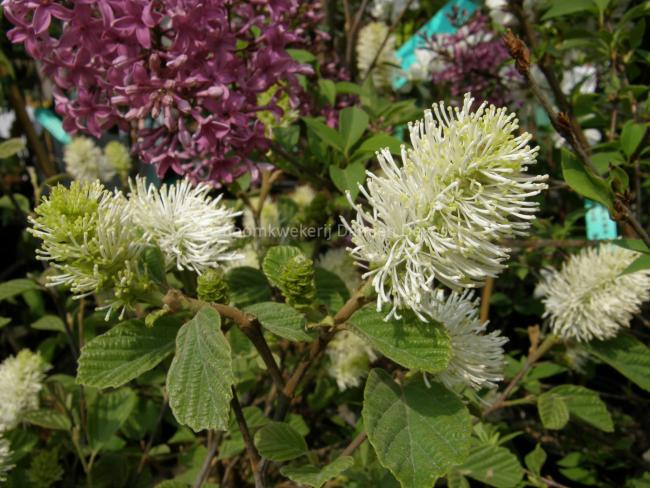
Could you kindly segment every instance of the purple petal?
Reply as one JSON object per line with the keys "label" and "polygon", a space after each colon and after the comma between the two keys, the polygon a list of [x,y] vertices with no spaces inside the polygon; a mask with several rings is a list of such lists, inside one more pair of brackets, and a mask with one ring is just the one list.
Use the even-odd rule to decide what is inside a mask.
{"label": "purple petal", "polygon": [[39,6],[35,11],[33,17],[33,27],[36,34],[40,34],[48,30],[49,26],[51,22],[51,14],[48,8],[44,6]]}

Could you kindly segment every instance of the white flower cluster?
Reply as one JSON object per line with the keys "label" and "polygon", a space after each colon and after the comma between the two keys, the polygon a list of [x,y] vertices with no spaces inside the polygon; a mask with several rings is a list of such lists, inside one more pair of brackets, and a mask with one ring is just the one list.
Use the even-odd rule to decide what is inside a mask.
{"label": "white flower cluster", "polygon": [[130,158],[127,150],[120,142],[112,141],[107,145],[104,152],[95,144],[93,140],[85,137],[75,137],[64,149],[64,159],[67,173],[76,180],[90,182],[97,180],[108,182],[117,174],[126,176],[130,168]]}
{"label": "white flower cluster", "polygon": [[628,327],[632,317],[640,311],[641,304],[650,298],[650,270],[643,270],[626,274],[621,274],[640,254],[614,245],[602,245],[596,248],[587,248],[569,258],[562,266],[560,270],[547,269],[542,271],[542,279],[538,285],[535,294],[542,299],[546,309],[545,316],[550,317],[550,324],[553,332],[565,338],[580,341],[589,341],[593,339],[607,339],[616,336],[622,327]]}
{"label": "white flower cluster", "polygon": [[[372,16],[380,20],[387,21],[394,23],[407,7],[409,0],[374,0],[370,10]],[[415,0],[410,3],[409,10],[417,10],[420,8],[420,4],[418,0]]]}
{"label": "white flower cluster", "polygon": [[21,421],[23,415],[38,408],[38,395],[41,390],[47,366],[39,354],[23,348],[16,356],[12,356],[4,360],[0,365],[0,433],[14,429]]}
{"label": "white flower cluster", "polygon": [[370,212],[353,203],[358,215],[351,223],[344,222],[352,236],[352,255],[359,261],[369,263],[370,268],[363,277],[370,277],[378,296],[378,310],[385,303],[393,304],[393,312],[405,305],[418,313],[423,296],[437,281],[454,289],[479,286],[487,277],[494,277],[504,269],[510,251],[497,243],[501,239],[526,234],[539,204],[529,199],[546,188],[545,176],[529,176],[524,173],[530,164],[534,164],[538,148],[529,147],[530,133],[516,134],[518,123],[514,114],[484,103],[475,111],[471,110],[473,99],[466,94],[462,109],[447,107],[442,102],[426,112],[424,120],[409,125],[412,148],[402,148],[402,165],[397,164],[388,150],[383,150],[378,156],[383,176],[368,173],[367,189],[360,187],[370,206]]}
{"label": "white flower cluster", "polygon": [[330,360],[329,375],[335,379],[340,390],[342,391],[348,388],[359,386],[362,379],[368,374],[370,363],[376,359],[376,355],[363,339],[349,331],[344,330],[337,333],[333,340],[329,342],[326,352]]}
{"label": "white flower cluster", "polygon": [[484,387],[494,388],[503,378],[503,345],[507,342],[507,338],[501,336],[497,330],[486,334],[487,322],[481,324],[478,314],[477,300],[473,298],[472,291],[466,291],[461,294],[453,292],[446,297],[442,290],[436,290],[426,298],[423,309],[428,318],[446,327],[451,340],[452,356],[447,370],[437,375],[440,380],[448,387],[453,387],[457,385],[468,385],[476,389]]}
{"label": "white flower cluster", "polygon": [[377,295],[377,309],[382,310],[385,303],[392,307],[387,318],[398,317],[400,308],[410,308],[421,320],[443,323],[450,333],[453,356],[448,370],[440,375],[441,381],[450,386],[460,383],[476,388],[493,387],[502,377],[504,338],[497,332],[485,333],[486,324],[481,324],[472,295],[456,291],[447,296],[435,287],[441,284],[456,290],[480,286],[486,278],[495,276],[504,269],[510,250],[499,244],[502,239],[526,234],[539,204],[530,199],[546,188],[546,176],[532,176],[524,173],[535,162],[538,149],[529,147],[530,133],[520,133],[516,116],[485,102],[472,111],[473,99],[467,94],[461,108],[447,107],[441,102],[425,113],[424,120],[409,125],[411,148],[402,147],[402,164],[398,164],[387,149],[378,154],[382,175],[368,173],[368,183],[360,190],[370,206],[369,211],[351,201],[357,213],[354,220],[344,223],[352,237],[351,255],[367,269],[362,278],[370,278]]}
{"label": "white flower cluster", "polygon": [[0,482],[5,482],[7,478],[8,473],[14,466],[11,461],[12,455],[10,442],[7,439],[0,437]]}
{"label": "white flower cluster", "polygon": [[382,22],[371,22],[363,27],[359,32],[356,49],[357,55],[357,66],[361,77],[364,78],[369,74],[373,81],[374,86],[379,89],[390,88],[394,79],[397,75],[398,69],[396,68],[397,62],[395,55],[395,36],[389,32],[389,26]]}
{"label": "white flower cluster", "polygon": [[35,210],[36,215],[29,218],[32,225],[30,232],[42,241],[41,248],[37,251],[39,259],[49,261],[58,274],[48,276],[50,286],[66,285],[78,299],[96,292],[104,304],[98,309],[108,309],[107,315],[121,308],[121,315],[136,302],[151,292],[152,285],[143,262],[143,254],[149,246],[156,245],[161,251],[169,268],[186,269],[199,273],[237,258],[228,248],[239,235],[233,220],[237,213],[222,205],[219,198],[213,200],[208,196],[209,188],[203,185],[193,186],[186,180],[174,185],[165,185],[160,189],[146,183],[142,177],[131,183],[131,195],[127,197],[118,191],[111,193],[99,182],[73,182],[69,188],[57,185]]}
{"label": "white flower cluster", "polygon": [[129,201],[133,222],[142,229],[146,240],[154,243],[163,251],[168,265],[174,265],[178,270],[189,269],[198,273],[238,258],[237,254],[227,250],[239,234],[234,225],[234,217],[240,214],[221,204],[221,195],[215,199],[208,196],[210,189],[207,185],[201,184],[194,186],[186,179],[174,185],[164,185],[159,190],[153,185],[147,185],[143,178],[136,178],[135,183],[131,182],[131,195]]}

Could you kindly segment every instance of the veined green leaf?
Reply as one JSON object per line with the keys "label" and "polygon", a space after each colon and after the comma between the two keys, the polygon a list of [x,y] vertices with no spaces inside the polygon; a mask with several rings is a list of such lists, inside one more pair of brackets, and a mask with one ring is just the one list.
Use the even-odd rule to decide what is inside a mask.
{"label": "veined green leaf", "polygon": [[464,463],[458,468],[461,474],[477,480],[490,486],[498,488],[510,488],[518,485],[523,478],[524,471],[516,456],[506,448],[490,444],[485,444],[473,448]]}
{"label": "veined green leaf", "polygon": [[276,246],[269,249],[263,261],[262,266],[264,273],[271,284],[276,287],[280,284],[279,280],[287,261],[301,253],[299,248],[292,246]]}
{"label": "veined green leaf", "polygon": [[305,329],[306,321],[305,316],[288,305],[275,302],[262,302],[247,307],[245,311],[256,316],[262,326],[277,335],[292,341],[312,341],[316,336],[316,334]]}
{"label": "veined green leaf", "polygon": [[130,320],[117,325],[104,334],[96,337],[87,343],[82,349],[79,361],[77,380],[80,384],[101,388],[118,387],[128,382],[153,368],[174,351],[175,339],[181,323],[179,316],[166,316],[158,319],[153,327],[147,328],[143,320]]}
{"label": "veined green leaf", "polygon": [[226,430],[228,426],[228,419],[232,394],[231,388],[234,382],[230,345],[222,333],[220,315],[210,307],[205,307],[198,312],[194,318],[181,327],[176,338],[176,353],[167,375],[167,389],[169,393],[169,403],[173,413],[179,423],[186,425],[196,431],[205,429]]}
{"label": "veined green leaf", "polygon": [[437,382],[428,387],[418,378],[400,386],[382,369],[373,369],[369,374],[365,388],[362,414],[369,441],[375,449],[378,459],[383,466],[389,469],[405,488],[431,488],[438,477],[442,476],[451,468],[465,461],[470,448],[471,418],[467,409],[457,397]]}
{"label": "veined green leaf", "polygon": [[312,465],[294,466],[285,466],[280,469],[281,474],[299,484],[308,486],[314,488],[320,488],[329,480],[339,475],[354,464],[354,459],[350,456],[341,456],[321,469]]}
{"label": "veined green leaf", "polygon": [[592,341],[584,346],[589,352],[614,368],[633,382],[646,391],[650,391],[650,349],[636,338],[626,334],[619,334],[616,338],[603,341]]}
{"label": "veined green leaf", "polygon": [[274,461],[287,461],[301,456],[307,454],[308,448],[304,438],[292,427],[289,424],[281,422],[270,422],[257,431],[254,437],[255,444],[261,456]]}
{"label": "veined green leaf", "polygon": [[376,311],[373,307],[366,307],[354,313],[348,321],[349,327],[354,333],[367,340],[372,347],[390,359],[407,368],[434,373],[446,370],[452,355],[451,341],[448,333],[444,326],[434,323],[424,323],[416,318],[413,314],[403,313],[401,319],[384,320],[384,314]]}

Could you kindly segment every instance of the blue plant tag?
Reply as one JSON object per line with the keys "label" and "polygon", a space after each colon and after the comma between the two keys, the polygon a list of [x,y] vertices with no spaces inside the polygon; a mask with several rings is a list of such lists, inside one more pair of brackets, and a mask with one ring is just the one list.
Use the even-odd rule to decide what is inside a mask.
{"label": "blue plant tag", "polygon": [[585,216],[587,238],[590,240],[613,240],[618,238],[616,221],[612,220],[606,207],[599,203],[586,199],[584,205],[587,210]]}
{"label": "blue plant tag", "polygon": [[70,137],[63,128],[62,121],[55,113],[50,110],[41,108],[37,108],[35,111],[35,117],[39,124],[46,130],[58,141],[62,144],[67,144],[71,142],[71,138]]}
{"label": "blue plant tag", "polygon": [[[457,29],[450,21],[449,16],[456,6],[460,11],[465,13],[467,19],[476,10],[477,6],[471,0],[451,0],[443,7],[421,28],[397,50],[396,55],[397,59],[401,66],[402,70],[406,72],[417,60],[415,53],[416,49],[420,48],[426,45],[427,39],[436,34],[449,34],[454,33]],[[407,79],[401,76],[394,79],[393,83],[394,89],[399,89],[406,84]]]}

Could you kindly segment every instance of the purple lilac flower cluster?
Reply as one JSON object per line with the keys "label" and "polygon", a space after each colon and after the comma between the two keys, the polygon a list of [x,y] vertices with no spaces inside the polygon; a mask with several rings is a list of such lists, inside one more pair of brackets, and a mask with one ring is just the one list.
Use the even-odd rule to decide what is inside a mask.
{"label": "purple lilac flower cluster", "polygon": [[[276,102],[286,92],[293,106],[298,106],[300,89],[297,74],[311,74],[311,68],[298,63],[287,52],[287,46],[300,41],[300,33],[292,28],[300,8],[298,0],[88,0],[67,1],[45,0],[3,0],[5,16],[16,26],[7,34],[12,43],[23,43],[28,53],[42,63],[45,72],[56,84],[56,109],[64,118],[64,128],[71,132],[84,131],[96,136],[113,127],[135,134],[137,142],[133,150],[145,162],[156,165],[160,176],[170,169],[194,180],[225,182],[254,167],[249,157],[256,151],[265,151],[270,144],[257,113],[264,110],[283,115]],[[279,86],[270,102],[262,107],[258,103],[258,96],[273,86]]]}
{"label": "purple lilac flower cluster", "polygon": [[[512,87],[520,78],[515,68],[503,65],[510,57],[501,39],[490,27],[487,16],[477,13],[464,25],[459,28],[455,34],[441,35],[433,39],[430,47],[436,55],[436,69],[432,70],[432,79],[434,83],[449,85],[452,97],[457,97],[469,92],[481,100],[486,100],[498,106],[507,106],[513,99]],[[457,13],[459,19],[466,16]]]}

